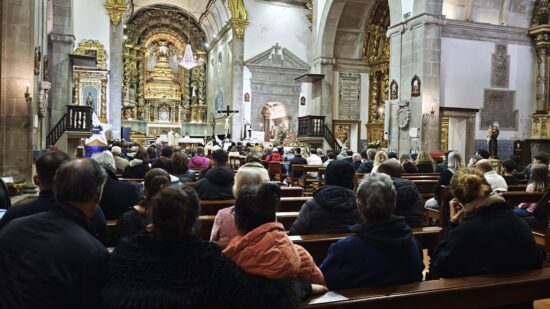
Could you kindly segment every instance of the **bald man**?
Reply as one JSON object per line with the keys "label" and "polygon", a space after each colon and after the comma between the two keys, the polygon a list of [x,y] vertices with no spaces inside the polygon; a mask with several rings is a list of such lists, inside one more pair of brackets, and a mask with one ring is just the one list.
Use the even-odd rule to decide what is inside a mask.
{"label": "bald man", "polygon": [[401,166],[398,160],[394,159],[388,159],[381,164],[378,169],[378,173],[384,173],[390,176],[397,193],[396,198],[396,202],[395,215],[404,217],[407,223],[411,228],[423,226],[424,217],[423,214],[424,210],[422,198],[414,183],[410,180],[401,178]]}
{"label": "bald man", "polygon": [[490,185],[493,192],[507,192],[508,188],[507,184],[505,180],[502,176],[497,174],[493,169],[492,165],[490,161],[486,159],[483,159],[478,161],[475,165],[476,169],[477,169],[483,173],[486,180]]}

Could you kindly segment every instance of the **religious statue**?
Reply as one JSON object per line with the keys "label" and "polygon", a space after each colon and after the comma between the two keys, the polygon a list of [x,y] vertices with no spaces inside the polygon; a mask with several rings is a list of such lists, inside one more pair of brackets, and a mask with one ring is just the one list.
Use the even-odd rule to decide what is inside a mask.
{"label": "religious statue", "polygon": [[247,91],[247,93],[245,93],[244,97],[244,101],[246,102],[250,102],[250,95]]}
{"label": "religious statue", "polygon": [[232,14],[232,18],[235,19],[239,19],[246,20],[247,18],[247,13],[243,3],[243,0],[227,0],[227,4]]}
{"label": "religious statue", "polygon": [[34,75],[39,75],[40,71],[41,55],[41,51],[40,47],[36,46],[34,50]]}
{"label": "religious statue", "polygon": [[137,105],[137,119],[140,120],[144,120],[144,109],[143,105]]}
{"label": "religious statue", "polygon": [[396,81],[394,80],[392,80],[390,87],[390,98],[391,100],[395,100],[398,99],[398,85]]}
{"label": "religious statue", "polygon": [[421,94],[421,89],[420,91],[421,85],[420,78],[416,75],[415,75],[412,80],[411,83],[411,96],[416,97],[420,96]]}
{"label": "religious statue", "polygon": [[306,99],[303,95],[300,99],[300,105],[305,106],[306,104]]}
{"label": "religious statue", "polygon": [[226,139],[229,135],[230,126],[229,121],[231,116],[228,115],[225,119],[225,123],[224,128]]}
{"label": "religious statue", "polygon": [[43,68],[43,81],[48,81],[48,60],[47,56],[44,56],[43,61],[44,61]]}
{"label": "religious statue", "polygon": [[88,92],[88,95],[86,101],[86,105],[88,106],[92,106],[93,108],[94,103],[93,96],[92,98],[91,92]]}
{"label": "religious statue", "polygon": [[499,134],[498,124],[499,123],[495,122],[493,124],[489,125],[489,127],[487,133],[487,140],[488,150],[491,158],[498,159],[498,147],[497,138]]}
{"label": "religious statue", "polygon": [[247,140],[251,139],[251,126],[247,121],[244,125],[243,140]]}

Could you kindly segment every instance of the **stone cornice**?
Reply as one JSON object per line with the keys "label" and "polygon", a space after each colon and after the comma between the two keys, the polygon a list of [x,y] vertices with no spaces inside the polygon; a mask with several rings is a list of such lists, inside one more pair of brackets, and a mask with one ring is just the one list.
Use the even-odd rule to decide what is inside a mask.
{"label": "stone cornice", "polygon": [[457,38],[470,40],[487,41],[509,44],[510,43],[522,45],[533,45],[533,42],[529,35],[528,29],[501,25],[496,25],[448,19],[442,26],[441,36],[444,37]]}
{"label": "stone cornice", "polygon": [[51,33],[50,32],[49,37],[52,42],[58,42],[63,43],[74,44],[75,40],[75,36],[71,34],[65,34]]}
{"label": "stone cornice", "polygon": [[365,73],[369,72],[370,68],[368,64],[366,62],[359,60],[353,59],[349,59],[337,58],[336,61],[334,68],[335,71],[348,72]]}

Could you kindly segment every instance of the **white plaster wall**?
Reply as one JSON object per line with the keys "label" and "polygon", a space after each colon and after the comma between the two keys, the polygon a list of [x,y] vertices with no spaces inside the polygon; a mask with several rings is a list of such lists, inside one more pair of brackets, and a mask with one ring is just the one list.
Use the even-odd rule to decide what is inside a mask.
{"label": "white plaster wall", "polygon": [[244,66],[243,71],[243,96],[242,94],[243,100],[243,124],[247,122],[252,124],[251,119],[251,104],[252,98],[251,96],[250,102],[244,102],[244,94],[247,93],[251,94],[251,81],[250,83],[251,76],[251,72],[248,67]]}
{"label": "white plaster wall", "polygon": [[244,3],[247,10],[250,23],[246,29],[244,40],[244,59],[247,60],[268,49],[277,43],[282,47],[286,48],[303,60],[307,62],[311,51],[310,45],[312,33],[309,29],[310,24],[305,15],[309,12],[307,9],[263,3],[252,0],[245,0]]}
{"label": "white plaster wall", "polygon": [[327,0],[318,0],[314,2],[313,11],[314,9],[313,18],[313,23],[314,21],[316,27],[315,28],[317,31],[317,37],[319,37],[319,35],[318,30],[319,32],[323,11],[324,11]]}
{"label": "white plaster wall", "polygon": [[[110,49],[110,19],[104,6],[104,0],[73,0],[74,10],[74,21],[75,48],[82,39],[89,39],[98,40],[105,48],[107,55],[109,55]],[[109,66],[109,61],[106,62]]]}
{"label": "white plaster wall", "polygon": [[[491,57],[495,49],[495,43],[451,38],[441,38],[441,106],[446,107],[471,108],[483,108],[484,88],[490,88],[491,68]],[[534,76],[534,66],[535,56],[533,47],[529,46],[508,44],[508,53],[510,57],[510,78],[509,89],[516,91],[515,109],[519,111],[518,131],[500,131],[499,139],[512,140],[528,138],[530,127],[530,116],[533,110]],[[476,118],[476,139],[486,139],[486,130],[479,130],[479,114]]]}
{"label": "white plaster wall", "polygon": [[360,104],[360,118],[361,122],[360,133],[360,139],[367,139],[366,133],[366,129],[365,125],[367,124],[369,110],[368,112],[369,92],[369,77],[368,73],[361,73]]}
{"label": "white plaster wall", "polygon": [[401,0],[402,10],[402,16],[410,12],[411,13],[409,18],[412,17],[414,4],[413,0]]}

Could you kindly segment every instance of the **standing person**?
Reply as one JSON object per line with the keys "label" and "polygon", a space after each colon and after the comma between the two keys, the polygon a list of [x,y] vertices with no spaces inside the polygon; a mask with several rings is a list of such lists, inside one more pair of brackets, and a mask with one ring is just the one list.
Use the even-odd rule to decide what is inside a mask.
{"label": "standing person", "polygon": [[[37,174],[33,176],[33,182],[39,187],[39,194],[38,198],[30,202],[9,208],[0,221],[0,231],[10,222],[18,218],[25,217],[49,211],[55,207],[55,193],[54,189],[55,181],[54,181],[56,173],[61,165],[70,161],[70,157],[65,153],[58,151],[49,151],[44,154],[37,160],[35,165]],[[106,245],[108,242],[108,233],[106,219],[101,207],[97,207],[94,212],[90,220],[91,224],[91,232],[100,242]]]}
{"label": "standing person", "polygon": [[424,267],[422,249],[414,237],[410,228],[402,217],[393,216],[396,202],[396,191],[389,176],[384,174],[369,175],[361,183],[357,191],[358,206],[363,220],[361,224],[353,228],[354,235],[338,241],[330,246],[326,257],[320,267],[325,277],[327,287],[331,290],[349,289],[362,287],[409,283],[422,280],[422,272]]}
{"label": "standing person", "polygon": [[[515,216],[510,205],[498,194],[493,194],[490,186],[480,171],[473,169],[464,169],[459,171],[453,176],[450,186],[454,198],[450,203],[450,224],[443,230],[442,239],[435,251],[432,261],[433,270],[440,276],[444,278],[462,277],[485,274],[495,274],[527,271],[541,268],[543,261],[541,251],[536,245],[529,227],[519,218]],[[532,307],[532,304],[525,304],[525,308]]]}
{"label": "standing person", "polygon": [[212,154],[212,159],[213,167],[206,172],[204,177],[198,180],[195,186],[195,188],[201,200],[213,200],[234,199],[232,189],[234,181],[234,171],[227,166],[228,160],[228,153],[222,149],[217,149]]}
{"label": "standing person", "polygon": [[302,277],[316,284],[324,285],[323,275],[308,252],[302,247],[293,243],[286,233],[282,224],[276,221],[276,213],[280,204],[281,190],[276,184],[265,183],[259,186],[249,186],[241,189],[234,208],[236,225],[239,235],[233,238],[222,253],[231,259],[242,269],[249,274],[261,276],[274,280]]}
{"label": "standing person", "polygon": [[102,293],[102,308],[111,309],[120,308],[133,309],[154,307],[171,308],[192,308],[215,307],[240,308],[259,308],[268,304],[270,308],[296,308],[300,303],[301,298],[311,291],[311,286],[304,279],[298,280],[272,281],[261,277],[248,275],[227,258],[222,256],[218,245],[199,239],[192,232],[200,212],[198,196],[193,189],[186,187],[180,189],[169,187],[162,190],[153,200],[151,212],[152,224],[151,231],[146,231],[132,238],[121,241],[112,254],[107,281]]}
{"label": "standing person", "polygon": [[0,290],[3,294],[0,298],[0,308],[98,308],[99,290],[103,285],[109,257],[108,251],[94,236],[90,220],[97,207],[106,178],[105,172],[97,162],[86,158],[70,161],[60,166],[55,177],[54,186],[56,199],[55,206],[48,211],[15,220],[6,226],[0,233]]}
{"label": "standing person", "polygon": [[[531,183],[528,184],[526,188],[526,192],[544,192],[550,189],[550,182],[548,178],[548,166],[541,164],[535,164],[532,168],[531,179]],[[532,216],[536,209],[538,203],[521,203],[518,207],[513,209],[515,214],[520,217],[527,217]]]}
{"label": "standing person", "polygon": [[425,151],[421,151],[418,155],[418,156],[416,160],[416,166],[418,170],[419,173],[433,173],[434,171],[434,164],[432,159],[430,155]]}

